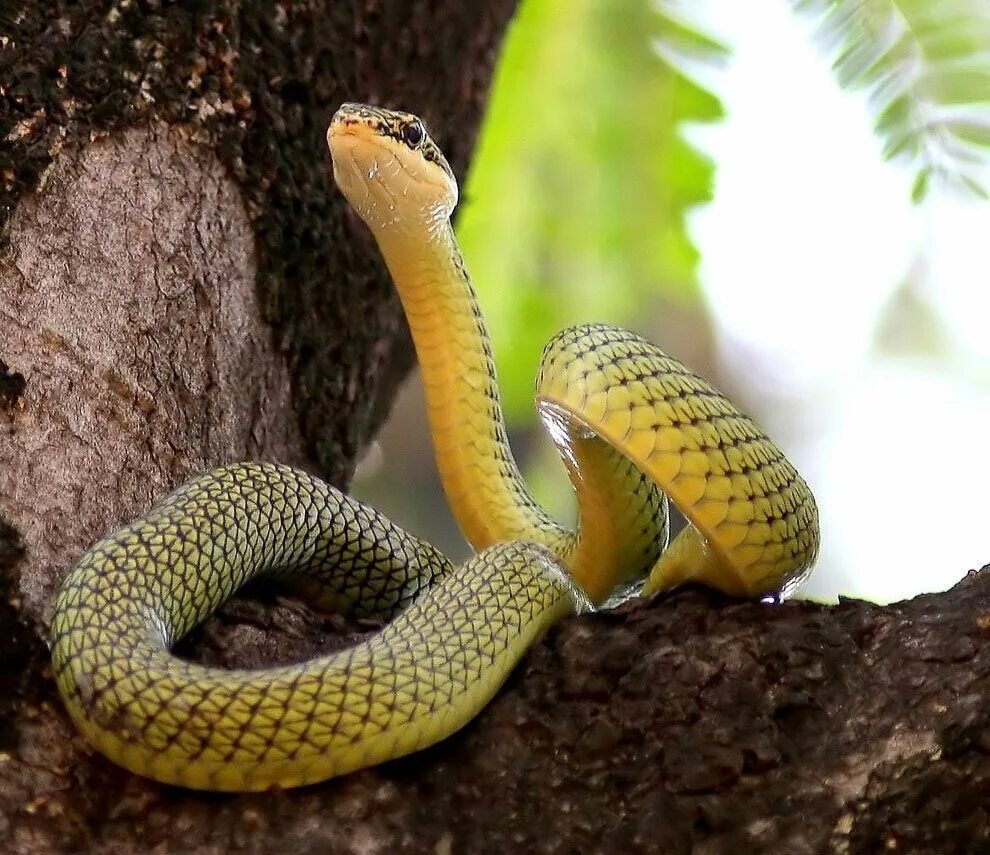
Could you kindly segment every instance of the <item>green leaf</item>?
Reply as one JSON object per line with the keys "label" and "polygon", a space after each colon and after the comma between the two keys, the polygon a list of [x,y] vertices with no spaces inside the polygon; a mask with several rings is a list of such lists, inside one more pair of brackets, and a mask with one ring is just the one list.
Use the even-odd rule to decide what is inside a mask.
{"label": "green leaf", "polygon": [[918,172],[912,185],[911,195],[912,201],[916,203],[922,200],[926,195],[928,191],[928,187],[932,173],[931,169],[926,167]]}
{"label": "green leaf", "polygon": [[797,11],[815,16],[819,22],[819,38],[833,56],[837,80],[845,89],[866,91],[875,114],[875,130],[883,141],[883,157],[910,161],[916,173],[912,194],[916,202],[924,198],[935,183],[949,184],[983,196],[990,173],[990,140],[987,101],[990,96],[990,4],[984,0],[790,0]]}
{"label": "green leaf", "polygon": [[472,201],[464,206],[457,223],[458,236],[490,323],[507,415],[511,422],[532,419],[532,389],[541,347],[561,328],[578,322],[605,321],[636,327],[640,308],[657,296],[696,300],[698,253],[686,232],[686,212],[711,198],[714,165],[680,136],[683,123],[716,121],[724,115],[720,101],[690,77],[692,63],[720,63],[727,54],[724,47],[655,0],[523,0],[507,38],[465,196]]}

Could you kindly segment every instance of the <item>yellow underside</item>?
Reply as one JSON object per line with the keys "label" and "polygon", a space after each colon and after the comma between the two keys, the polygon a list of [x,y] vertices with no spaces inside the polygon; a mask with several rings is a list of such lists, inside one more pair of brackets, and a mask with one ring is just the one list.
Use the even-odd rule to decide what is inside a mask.
{"label": "yellow underside", "polygon": [[[488,336],[451,232],[437,237],[427,253],[418,241],[399,234],[378,239],[404,303],[422,371],[437,462],[449,503],[464,535],[475,549],[514,539],[536,540],[555,551],[594,602],[600,601],[616,584],[649,571],[645,592],[652,593],[686,581],[697,581],[732,595],[751,597],[774,593],[799,581],[816,559],[819,543],[817,510],[810,489],[776,445],[725,397],[674,359],[633,333],[606,325],[588,325],[563,331],[544,349],[536,392],[537,404],[572,479],[580,512],[577,533],[563,532],[532,499],[506,445]],[[655,493],[658,487],[692,523],[661,556],[667,529],[665,506]]]}

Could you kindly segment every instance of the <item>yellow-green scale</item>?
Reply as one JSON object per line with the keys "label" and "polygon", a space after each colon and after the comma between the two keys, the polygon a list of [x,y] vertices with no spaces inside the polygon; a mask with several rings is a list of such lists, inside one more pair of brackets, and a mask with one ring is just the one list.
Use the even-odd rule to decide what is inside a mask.
{"label": "yellow-green scale", "polygon": [[488,331],[450,223],[435,229],[425,220],[400,228],[372,228],[397,288],[411,330],[421,370],[438,470],[451,508],[464,536],[477,551],[498,542],[522,539],[543,543],[562,559],[594,602],[603,599],[617,585],[646,572],[666,544],[667,518],[664,496],[630,460],[565,412],[541,409],[577,490],[578,528],[575,534],[557,524],[533,498],[520,473],[508,443]]}
{"label": "yellow-green scale", "polygon": [[[653,591],[693,577],[733,594],[778,593],[806,573],[818,549],[817,509],[807,485],[763,432],[706,382],[635,334],[603,324],[566,329],[548,344],[541,361],[536,403],[578,492],[579,536],[560,528],[533,502],[508,449],[487,333],[447,217],[457,193],[441,156],[415,117],[360,105],[343,105],[329,128],[336,175],[377,236],[408,314],[421,364],[441,475],[457,520],[480,553],[456,570],[437,550],[305,472],[271,464],[237,464],[195,479],[136,522],[92,546],[66,578],[55,603],[50,642],[56,682],[74,721],[90,740],[117,763],[163,781],[211,789],[239,790],[310,783],[428,746],[464,725],[491,697],[529,644],[553,622],[606,596],[610,589],[653,565],[666,540],[665,490],[692,523],[654,565],[646,587]],[[173,657],[167,648],[247,581],[259,575],[288,577],[322,603],[358,614],[395,617],[381,634],[353,648],[294,666],[245,672],[206,668]]]}
{"label": "yellow-green scale", "polygon": [[[142,519],[94,545],[67,577],[57,599],[52,628],[52,657],[56,682],[76,725],[102,752],[130,770],[167,782],[207,790],[253,790],[310,783],[408,753],[444,738],[470,720],[492,696],[533,639],[562,616],[584,608],[587,602],[544,547],[524,542],[499,545],[474,557],[454,573],[440,554],[326,484],[295,470],[270,464],[238,464],[195,479]],[[349,597],[353,581],[361,588],[360,611],[390,615],[413,600],[380,634],[359,645],[302,664],[251,671],[206,667],[176,658],[167,647],[253,576],[306,574],[323,580],[331,598]]]}

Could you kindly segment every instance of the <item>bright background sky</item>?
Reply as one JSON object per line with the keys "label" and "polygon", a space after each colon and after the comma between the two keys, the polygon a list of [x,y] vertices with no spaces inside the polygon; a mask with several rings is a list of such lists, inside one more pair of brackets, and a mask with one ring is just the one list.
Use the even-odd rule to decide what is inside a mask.
{"label": "bright background sky", "polygon": [[950,586],[968,570],[990,561],[990,510],[984,494],[990,481],[990,294],[990,205],[937,192],[919,207],[910,203],[911,172],[901,165],[884,163],[865,103],[839,89],[824,57],[813,45],[811,25],[795,16],[784,0],[710,0],[690,4],[691,18],[733,47],[728,64],[702,76],[727,107],[725,122],[691,129],[691,138],[718,162],[714,202],[694,212],[690,228],[702,252],[702,284],[716,322],[722,369],[757,397],[778,382],[784,391],[763,417],[766,429],[785,446],[814,489],[822,515],[823,545],[819,566],[800,594],[832,598],[842,593],[887,601]]}

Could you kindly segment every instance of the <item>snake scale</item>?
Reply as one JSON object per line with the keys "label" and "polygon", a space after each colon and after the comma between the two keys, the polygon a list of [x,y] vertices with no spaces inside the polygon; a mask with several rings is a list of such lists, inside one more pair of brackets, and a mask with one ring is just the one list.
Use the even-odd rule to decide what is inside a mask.
{"label": "snake scale", "polygon": [[[476,554],[460,567],[380,514],[300,470],[268,463],[237,463],[197,477],[132,524],[95,544],[68,574],[57,596],[51,630],[53,669],[60,693],[76,726],[103,754],[135,773],[196,789],[242,791],[309,784],[435,744],[464,725],[490,700],[529,645],[552,624],[644,580],[647,594],[693,579],[737,596],[786,594],[807,574],[818,552],[818,511],[806,483],[762,430],[704,380],[632,332],[601,324],[570,327],[547,344],[541,363],[536,405],[574,483],[578,506],[577,530],[561,528],[536,504],[518,471],[507,441],[487,331],[450,223],[458,188],[447,162],[419,119],[410,114],[345,103],[333,117],[327,135],[337,186],[374,235],[402,299],[422,371],[437,462],[453,513]],[[290,581],[322,606],[390,619],[381,632],[356,646],[302,663],[257,670],[228,670],[202,666],[173,656],[169,647],[249,580],[260,576]],[[668,547],[667,497],[691,522]]]}

